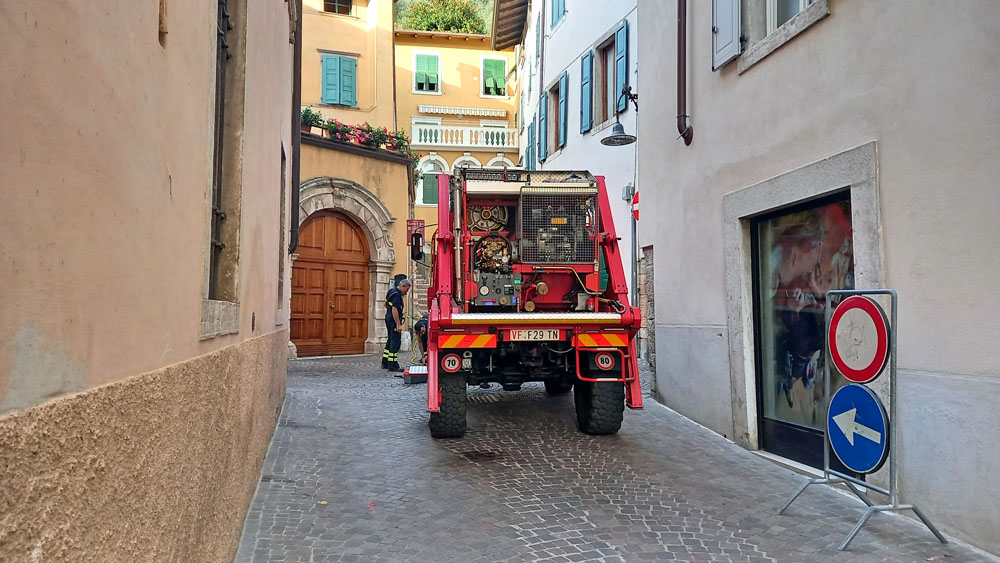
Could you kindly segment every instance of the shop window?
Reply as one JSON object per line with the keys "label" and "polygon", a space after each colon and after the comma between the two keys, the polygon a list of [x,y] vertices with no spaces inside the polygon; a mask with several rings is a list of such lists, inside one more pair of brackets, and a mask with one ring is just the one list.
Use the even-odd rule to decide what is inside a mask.
{"label": "shop window", "polygon": [[[757,378],[759,391],[762,447],[810,464],[809,456],[821,451],[813,442],[821,442],[828,397],[824,396],[823,365],[826,360],[825,339],[825,295],[831,289],[854,289],[854,268],[851,211],[849,196],[845,193],[757,219],[752,224],[754,253],[755,317],[757,344]],[[831,391],[836,390],[847,381],[837,374],[831,384]]]}

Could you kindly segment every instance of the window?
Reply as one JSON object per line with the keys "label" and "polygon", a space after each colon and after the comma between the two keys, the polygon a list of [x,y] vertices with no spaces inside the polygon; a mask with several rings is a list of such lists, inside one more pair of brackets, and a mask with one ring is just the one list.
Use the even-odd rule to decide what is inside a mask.
{"label": "window", "polygon": [[414,70],[413,93],[441,93],[440,76],[440,56],[437,54],[419,53],[415,53],[414,58]]}
{"label": "window", "polygon": [[422,175],[420,186],[421,190],[418,199],[418,203],[425,205],[437,205],[438,201],[438,175],[445,171],[443,166],[439,163],[433,160],[429,160],[421,167]]}
{"label": "window", "polygon": [[324,12],[348,15],[351,13],[352,5],[352,0],[324,0],[324,6],[323,10]]}
{"label": "window", "polygon": [[555,27],[563,18],[565,14],[565,0],[551,0],[551,27]]}
{"label": "window", "polygon": [[593,56],[592,51],[587,51],[581,58],[581,92],[580,123],[581,133],[585,133],[591,129],[592,125],[593,111],[592,112],[593,90],[592,78]]}
{"label": "window", "polygon": [[535,170],[535,156],[536,152],[535,145],[535,135],[536,123],[534,119],[528,126],[528,132],[527,147],[524,156],[524,168],[527,170]]}
{"label": "window", "polygon": [[485,96],[506,97],[506,70],[507,60],[504,58],[494,58],[482,57],[481,79],[482,87],[481,95]]}
{"label": "window", "polygon": [[614,117],[614,89],[615,85],[614,44],[612,40],[598,47],[592,80],[594,99],[593,106],[594,122],[598,124],[606,122]]}
{"label": "window", "polygon": [[226,245],[221,237],[222,224],[226,217],[223,207],[223,167],[224,157],[226,82],[228,62],[231,58],[227,37],[232,27],[228,13],[226,0],[219,0],[217,8],[217,52],[216,63],[217,69],[216,82],[214,126],[214,151],[212,197],[212,213],[210,239],[209,289],[208,294],[209,299],[219,299],[219,285],[221,254]]}
{"label": "window", "polygon": [[356,79],[357,60],[352,57],[328,54],[323,54],[322,59],[322,89],[321,102],[325,104],[341,105],[355,107],[357,106]]}
{"label": "window", "polygon": [[767,29],[767,33],[771,33],[812,4],[816,0],[768,0],[766,5]]}
{"label": "window", "polygon": [[568,79],[568,75],[565,71],[551,89],[543,94],[539,107],[539,160],[543,161],[551,154],[565,146],[566,138]]}
{"label": "window", "polygon": [[[712,70],[717,70],[734,59],[738,59],[737,70],[742,73],[811,26],[830,14],[828,0],[713,0]],[[780,28],[782,33],[774,33]]]}

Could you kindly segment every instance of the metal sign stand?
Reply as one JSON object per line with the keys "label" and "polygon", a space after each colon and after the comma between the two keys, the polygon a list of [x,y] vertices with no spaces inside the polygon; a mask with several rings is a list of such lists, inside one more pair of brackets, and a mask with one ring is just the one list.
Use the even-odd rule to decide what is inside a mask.
{"label": "metal sign stand", "polygon": [[[829,434],[824,441],[824,460],[823,477],[810,479],[801,485],[776,514],[781,514],[811,485],[825,484],[829,485],[844,484],[869,507],[837,549],[844,551],[873,514],[877,512],[898,512],[910,509],[943,545],[948,541],[914,504],[900,504],[897,489],[897,463],[895,447],[897,438],[896,421],[897,408],[896,403],[896,384],[897,294],[893,289],[872,289],[868,290],[831,290],[826,293],[825,325],[829,331],[832,311],[831,302],[834,296],[871,295],[891,295],[891,321],[889,334],[890,358],[889,382],[890,386],[889,410],[889,489],[879,487],[849,475],[844,474],[830,468],[830,455]],[[875,505],[857,486],[889,496],[889,504]],[[831,361],[829,346],[827,346],[827,357],[824,363],[825,395],[830,402],[830,365]]]}

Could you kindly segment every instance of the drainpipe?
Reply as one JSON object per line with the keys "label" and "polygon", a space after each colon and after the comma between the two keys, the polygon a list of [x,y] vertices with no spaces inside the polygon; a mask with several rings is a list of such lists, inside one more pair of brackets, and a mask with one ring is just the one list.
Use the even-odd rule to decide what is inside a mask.
{"label": "drainpipe", "polygon": [[301,135],[300,119],[301,105],[301,86],[303,11],[302,0],[290,0],[297,3],[297,15],[293,61],[292,122],[292,130],[291,209],[290,220],[289,253],[294,253],[297,248],[299,239],[300,185],[300,157]]}
{"label": "drainpipe", "polygon": [[684,141],[685,145],[690,145],[693,137],[693,128],[687,123],[686,102],[686,62],[687,56],[686,49],[687,45],[686,32],[687,17],[686,12],[687,4],[686,0],[678,0],[677,65],[677,129],[680,136]]}

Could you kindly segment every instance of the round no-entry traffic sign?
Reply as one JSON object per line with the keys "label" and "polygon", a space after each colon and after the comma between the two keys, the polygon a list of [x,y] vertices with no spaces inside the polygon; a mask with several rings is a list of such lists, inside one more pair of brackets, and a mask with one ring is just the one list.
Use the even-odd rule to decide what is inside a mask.
{"label": "round no-entry traffic sign", "polygon": [[635,191],[632,201],[632,212],[635,219],[637,222],[639,219],[639,192]]}
{"label": "round no-entry traffic sign", "polygon": [[876,302],[869,298],[861,296],[851,296],[843,301],[834,311],[828,333],[828,341],[831,358],[837,369],[848,379],[857,383],[867,383],[879,376],[886,366],[889,356],[889,326],[884,311]]}
{"label": "round no-entry traffic sign", "polygon": [[889,450],[889,421],[884,407],[875,393],[866,386],[858,384],[848,384],[837,391],[831,399],[827,419],[827,435],[832,449],[845,467],[857,473],[866,474],[877,470],[885,463]]}

